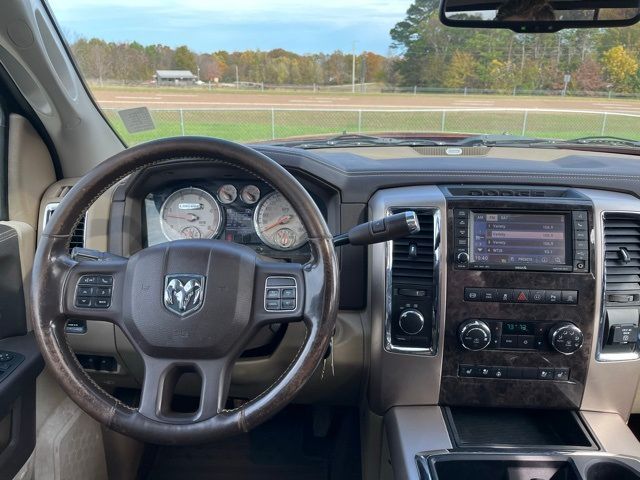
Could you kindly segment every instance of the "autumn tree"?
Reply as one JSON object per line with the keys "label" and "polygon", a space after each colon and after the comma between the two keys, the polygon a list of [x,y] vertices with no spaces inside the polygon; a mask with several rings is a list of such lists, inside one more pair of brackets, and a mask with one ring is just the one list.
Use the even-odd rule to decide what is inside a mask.
{"label": "autumn tree", "polygon": [[631,88],[631,83],[635,76],[638,70],[638,62],[634,56],[626,50],[624,46],[618,45],[606,51],[603,55],[602,61],[604,69],[609,79],[616,89],[623,91],[627,91]]}
{"label": "autumn tree", "polygon": [[446,72],[444,86],[450,88],[460,88],[472,86],[476,71],[476,61],[471,53],[456,51],[453,55]]}

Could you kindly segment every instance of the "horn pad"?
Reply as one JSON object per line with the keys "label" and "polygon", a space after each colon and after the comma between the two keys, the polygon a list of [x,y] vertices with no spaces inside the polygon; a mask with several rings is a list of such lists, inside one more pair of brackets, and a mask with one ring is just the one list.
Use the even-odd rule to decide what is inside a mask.
{"label": "horn pad", "polygon": [[143,250],[132,256],[128,264],[124,288],[123,319],[127,332],[146,354],[151,356],[173,358],[220,358],[229,353],[239,338],[244,335],[250,322],[254,288],[253,287],[257,256],[254,251],[241,245],[215,240],[184,240],[157,245]]}

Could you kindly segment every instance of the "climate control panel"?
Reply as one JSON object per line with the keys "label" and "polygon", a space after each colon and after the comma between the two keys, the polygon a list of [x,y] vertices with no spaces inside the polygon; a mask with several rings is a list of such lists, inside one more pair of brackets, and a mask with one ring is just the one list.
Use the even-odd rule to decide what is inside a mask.
{"label": "climate control panel", "polygon": [[502,320],[470,319],[460,324],[458,331],[460,344],[465,350],[478,351],[486,349],[495,350],[554,350],[565,355],[570,355],[576,352],[583,346],[584,336],[579,327],[570,322],[529,322]]}

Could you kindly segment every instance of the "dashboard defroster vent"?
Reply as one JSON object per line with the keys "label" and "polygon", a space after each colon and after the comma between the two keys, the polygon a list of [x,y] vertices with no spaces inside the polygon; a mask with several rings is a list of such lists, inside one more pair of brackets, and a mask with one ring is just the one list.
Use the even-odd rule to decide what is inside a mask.
{"label": "dashboard defroster vent", "polygon": [[608,296],[613,293],[620,293],[630,295],[640,295],[640,216],[632,214],[614,213],[606,213],[604,219],[605,255],[605,290]]}
{"label": "dashboard defroster vent", "polygon": [[[420,226],[420,232],[393,242],[392,273],[392,283],[394,288],[405,286],[417,288],[427,288],[431,290],[434,284],[434,219],[432,211],[416,210]],[[397,213],[402,210],[392,212]]]}
{"label": "dashboard defroster vent", "polygon": [[[76,227],[72,235],[70,242],[70,252],[76,247],[83,248],[85,243],[85,234],[86,214],[80,221]],[[59,203],[50,203],[45,206],[44,214],[43,227],[43,231],[53,215]]]}

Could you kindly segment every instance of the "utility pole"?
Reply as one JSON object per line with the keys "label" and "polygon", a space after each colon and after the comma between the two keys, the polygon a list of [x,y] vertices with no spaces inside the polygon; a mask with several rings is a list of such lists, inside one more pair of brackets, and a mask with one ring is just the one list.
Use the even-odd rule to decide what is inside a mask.
{"label": "utility pole", "polygon": [[355,51],[356,47],[356,42],[354,41],[352,45],[352,93],[355,93],[355,87],[356,81],[355,77],[356,65]]}
{"label": "utility pole", "polygon": [[236,63],[235,67],[236,81],[236,87],[238,90],[239,86],[239,73],[238,66]]}

